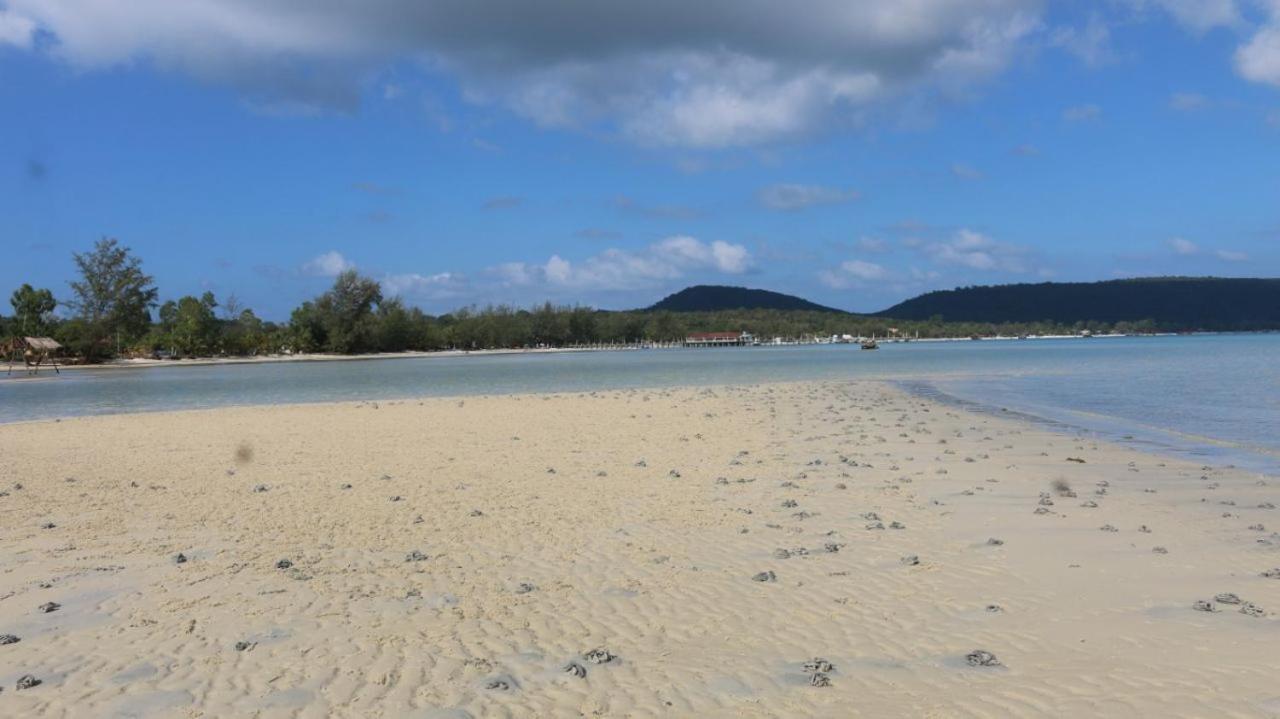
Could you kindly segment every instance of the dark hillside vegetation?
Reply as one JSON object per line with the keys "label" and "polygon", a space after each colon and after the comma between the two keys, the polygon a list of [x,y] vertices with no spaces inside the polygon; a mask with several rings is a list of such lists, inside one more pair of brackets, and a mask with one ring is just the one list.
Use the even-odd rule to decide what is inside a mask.
{"label": "dark hillside vegetation", "polygon": [[649,307],[647,311],[698,312],[712,312],[728,310],[769,310],[831,312],[839,313],[843,311],[814,303],[795,296],[766,290],[729,286],[697,285],[689,287],[669,296]]}
{"label": "dark hillside vegetation", "polygon": [[1147,321],[1162,330],[1249,330],[1280,329],[1280,279],[1159,277],[1083,283],[1048,283],[966,287],[927,293],[875,314],[880,317],[919,321],[1015,323],[1024,322],[1044,322],[1068,325],[1081,322],[1114,323]]}

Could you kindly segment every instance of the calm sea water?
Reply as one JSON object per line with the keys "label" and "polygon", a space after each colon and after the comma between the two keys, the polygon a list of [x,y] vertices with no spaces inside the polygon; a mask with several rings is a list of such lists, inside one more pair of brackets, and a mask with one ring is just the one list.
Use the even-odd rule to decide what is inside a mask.
{"label": "calm sea water", "polygon": [[1082,430],[1125,441],[1271,472],[1280,471],[1280,334],[889,344],[872,353],[847,345],[406,358],[387,360],[68,371],[53,380],[0,380],[0,423],[82,415],[262,404],[742,383],[819,379],[889,379],[914,392],[992,412],[1014,411],[1068,431]]}

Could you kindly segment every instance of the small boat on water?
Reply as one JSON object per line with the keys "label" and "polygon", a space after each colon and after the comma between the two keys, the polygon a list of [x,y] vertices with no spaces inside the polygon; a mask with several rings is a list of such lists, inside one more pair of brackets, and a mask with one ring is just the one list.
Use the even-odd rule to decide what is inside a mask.
{"label": "small boat on water", "polygon": [[862,350],[874,350],[878,349],[878,344],[875,339],[866,340],[861,342],[860,346]]}

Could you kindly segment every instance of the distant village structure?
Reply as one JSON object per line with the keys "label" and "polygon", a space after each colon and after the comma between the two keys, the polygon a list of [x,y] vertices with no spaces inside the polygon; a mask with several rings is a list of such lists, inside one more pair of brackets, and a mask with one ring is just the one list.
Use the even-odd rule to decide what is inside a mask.
{"label": "distant village structure", "polygon": [[688,334],[684,342],[684,347],[714,347],[737,346],[748,346],[756,343],[754,336],[747,332],[700,332]]}

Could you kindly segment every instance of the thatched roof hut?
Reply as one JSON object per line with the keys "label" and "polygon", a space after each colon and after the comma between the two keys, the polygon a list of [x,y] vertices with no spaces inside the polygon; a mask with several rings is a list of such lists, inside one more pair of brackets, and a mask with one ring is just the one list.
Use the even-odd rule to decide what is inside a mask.
{"label": "thatched roof hut", "polygon": [[17,337],[0,347],[9,358],[9,367],[7,373],[11,373],[14,362],[21,355],[25,367],[29,373],[36,373],[43,364],[50,363],[58,374],[59,372],[56,361],[50,356],[63,346],[50,337]]}
{"label": "thatched roof hut", "polygon": [[46,337],[24,337],[18,338],[20,342],[24,343],[26,348],[37,351],[51,352],[62,348],[62,345],[52,338]]}

